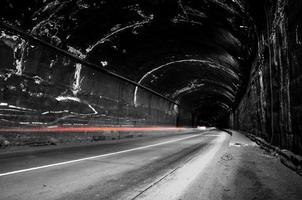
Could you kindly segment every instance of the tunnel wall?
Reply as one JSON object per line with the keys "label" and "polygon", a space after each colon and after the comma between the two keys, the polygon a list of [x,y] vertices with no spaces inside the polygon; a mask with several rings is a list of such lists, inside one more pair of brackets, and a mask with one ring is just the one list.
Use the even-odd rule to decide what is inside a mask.
{"label": "tunnel wall", "polygon": [[296,153],[302,154],[302,58],[302,1],[279,0],[277,1],[265,1],[265,9],[266,26],[262,32],[258,35],[258,54],[253,64],[253,68],[251,73],[249,86],[241,102],[233,114],[231,121],[235,128],[250,132],[265,139],[269,142],[282,148],[290,149]]}
{"label": "tunnel wall", "polygon": [[[101,69],[101,66],[93,66],[84,63],[72,56],[58,52],[55,48],[36,42],[40,40],[31,39],[15,32],[2,27],[0,30],[1,35],[0,40],[0,123],[1,130],[11,128],[65,126],[163,126],[190,125],[191,114],[171,101],[159,95],[132,82],[111,74]],[[83,60],[85,57],[78,53],[76,49],[69,48],[69,51]],[[134,95],[135,87],[138,92]]]}

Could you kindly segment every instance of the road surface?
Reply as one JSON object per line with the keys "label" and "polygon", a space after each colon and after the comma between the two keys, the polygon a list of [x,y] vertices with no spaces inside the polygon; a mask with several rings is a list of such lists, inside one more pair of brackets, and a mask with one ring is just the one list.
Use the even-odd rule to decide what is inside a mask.
{"label": "road surface", "polygon": [[[173,196],[180,195],[193,179],[203,168],[223,145],[228,144],[227,140],[230,136],[224,132],[218,131],[202,131],[195,133],[179,134],[162,137],[152,138],[144,138],[106,143],[94,145],[74,147],[38,152],[16,153],[0,155],[0,199],[36,200],[63,199],[148,199],[147,192],[168,179],[173,174],[179,171],[179,178],[184,178],[188,181],[179,180],[171,181],[174,183],[168,187]],[[165,197],[157,197],[158,200]],[[190,171],[192,173],[182,173]],[[163,191],[161,187],[157,189]]]}

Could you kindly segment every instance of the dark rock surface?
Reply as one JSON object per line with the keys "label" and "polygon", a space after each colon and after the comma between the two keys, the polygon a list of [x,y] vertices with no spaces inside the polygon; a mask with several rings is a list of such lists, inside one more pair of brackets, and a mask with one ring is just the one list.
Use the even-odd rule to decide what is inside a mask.
{"label": "dark rock surface", "polygon": [[290,149],[296,153],[302,154],[302,128],[301,124],[302,120],[301,109],[302,101],[301,78],[302,73],[301,69],[302,59],[302,1],[292,1],[282,0],[274,1],[266,0],[261,7],[262,11],[258,16],[263,18],[263,25],[259,31],[258,54],[253,64],[249,87],[234,115],[235,119],[235,127],[252,133],[263,138],[267,141],[282,148]]}

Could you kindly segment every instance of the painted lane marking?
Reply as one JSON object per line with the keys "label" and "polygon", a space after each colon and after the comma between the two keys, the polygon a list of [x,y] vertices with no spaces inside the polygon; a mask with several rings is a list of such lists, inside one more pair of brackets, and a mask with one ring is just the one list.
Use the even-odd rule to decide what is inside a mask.
{"label": "painted lane marking", "polygon": [[210,137],[217,137],[221,135],[205,135],[203,136]]}
{"label": "painted lane marking", "polygon": [[0,174],[0,177],[10,175],[36,170],[46,168],[63,165],[79,162],[99,158],[125,153],[149,148],[163,145],[180,141],[196,137],[204,135],[202,134],[197,134],[199,135],[195,135],[182,138],[168,141],[159,143],[131,149],[105,154],[89,157],[68,161],[62,162],[46,165],[19,170],[3,173]]}

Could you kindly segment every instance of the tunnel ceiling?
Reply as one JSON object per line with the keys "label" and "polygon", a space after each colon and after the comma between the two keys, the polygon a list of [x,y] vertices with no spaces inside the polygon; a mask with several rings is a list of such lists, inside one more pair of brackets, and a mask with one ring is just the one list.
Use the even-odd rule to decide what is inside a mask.
{"label": "tunnel ceiling", "polygon": [[256,1],[230,0],[130,0],[79,0],[75,1],[69,0],[60,1],[56,0],[34,0],[30,1],[6,0],[0,11],[2,20],[9,24],[16,26],[49,42],[54,45],[71,52],[86,60],[97,64],[104,68],[133,80],[176,101],[192,110],[198,121],[204,121],[215,123],[221,121],[236,104],[244,91],[249,75],[251,61],[256,50],[255,46],[256,42],[255,25],[249,11],[254,6]]}

